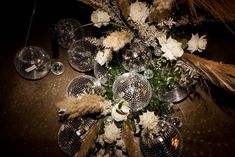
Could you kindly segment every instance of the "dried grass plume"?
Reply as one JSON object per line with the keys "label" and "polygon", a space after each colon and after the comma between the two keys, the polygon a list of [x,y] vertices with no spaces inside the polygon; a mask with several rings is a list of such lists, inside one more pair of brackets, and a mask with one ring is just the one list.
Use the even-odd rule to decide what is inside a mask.
{"label": "dried grass plume", "polygon": [[182,60],[188,64],[191,67],[195,68],[200,76],[206,80],[230,92],[235,92],[235,66],[233,65],[228,64],[224,64],[209,60],[201,58],[192,54],[186,53],[184,53],[183,57],[182,55]]}
{"label": "dried grass plume", "polygon": [[133,33],[125,31],[119,32],[120,31],[116,31],[111,33],[103,40],[103,46],[106,48],[113,48],[114,51],[117,51],[122,48],[128,43],[130,43],[133,38]]}
{"label": "dried grass plume", "polygon": [[58,108],[65,110],[65,114],[69,114],[69,118],[73,118],[76,117],[81,116],[92,113],[101,112],[102,112],[104,108],[102,105],[103,105],[103,102],[107,101],[102,97],[97,95],[86,94],[82,95],[77,98],[71,97],[67,97],[61,101],[56,104]]}
{"label": "dried grass plume", "polygon": [[139,144],[136,140],[129,126],[128,125],[128,121],[127,123],[126,121],[122,123],[122,137],[126,146],[128,154],[129,157],[143,157],[142,153],[140,149]]}

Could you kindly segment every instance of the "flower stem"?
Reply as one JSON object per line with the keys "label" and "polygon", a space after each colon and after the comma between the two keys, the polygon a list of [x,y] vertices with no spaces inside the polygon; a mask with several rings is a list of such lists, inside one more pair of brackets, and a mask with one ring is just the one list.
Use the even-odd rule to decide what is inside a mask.
{"label": "flower stem", "polygon": [[32,24],[33,18],[35,13],[36,7],[36,1],[38,0],[34,0],[34,5],[33,9],[30,20],[29,26],[27,31],[26,40],[25,38],[25,43],[24,47],[28,46],[27,45],[28,40],[30,31]]}
{"label": "flower stem", "polygon": [[[123,26],[123,25],[111,22],[108,23],[119,27],[125,28],[129,28],[127,26]],[[89,26],[94,24],[94,23],[87,23],[89,24],[85,24],[78,27],[84,27]],[[95,24],[103,23],[105,22],[99,22],[95,23]]]}

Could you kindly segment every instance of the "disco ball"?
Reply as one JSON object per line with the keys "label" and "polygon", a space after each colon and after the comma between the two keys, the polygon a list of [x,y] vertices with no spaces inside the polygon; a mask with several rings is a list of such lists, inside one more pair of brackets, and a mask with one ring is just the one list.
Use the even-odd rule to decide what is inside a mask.
{"label": "disco ball", "polygon": [[94,67],[95,58],[96,54],[96,46],[92,44],[88,41],[84,40],[78,40],[72,44],[68,50],[68,60],[71,66],[75,69],[81,72],[86,72],[92,70]]}
{"label": "disco ball", "polygon": [[152,58],[152,54],[150,49],[146,47],[144,43],[138,40],[131,43],[129,47],[125,49],[124,50],[122,53],[122,64],[127,71],[131,71],[140,72],[146,70],[147,65],[149,64]]}
{"label": "disco ball", "polygon": [[84,31],[82,27],[80,27],[81,25],[76,19],[70,18],[63,18],[65,19],[60,19],[57,23],[57,36],[58,40],[57,40],[59,45],[64,48],[68,49],[69,47],[73,42],[73,41],[81,39],[84,37]]}
{"label": "disco ball", "polygon": [[47,75],[49,73],[50,69],[50,57],[47,52],[42,49],[42,48],[34,46],[27,46],[29,47],[25,47],[16,53],[14,64],[15,62],[15,67],[18,73],[23,77],[27,79],[34,80],[40,79]]}
{"label": "disco ball", "polygon": [[58,134],[58,143],[60,148],[64,153],[70,157],[74,157],[74,156],[80,149],[81,145],[89,130],[91,128],[96,124],[97,120],[96,120],[89,118],[75,118],[77,119],[72,119],[68,121],[65,122],[60,128]]}
{"label": "disco ball", "polygon": [[155,91],[156,93],[155,95],[159,100],[171,103],[175,103],[181,101],[187,97],[188,96],[188,92],[182,87],[180,86],[176,86],[176,87],[170,90],[165,92],[161,92]]}
{"label": "disco ball", "polygon": [[106,85],[110,83],[111,79],[111,74],[109,72],[109,67],[108,67],[105,65],[101,66],[99,63],[95,62],[94,67],[94,75],[99,81],[102,85]]}
{"label": "disco ball", "polygon": [[169,123],[164,121],[159,121],[158,125],[155,127],[158,127],[157,131],[152,131],[147,129],[143,129],[140,136],[140,147],[142,152],[144,156],[159,157],[179,157],[181,154],[183,147],[183,141],[181,135],[179,131],[176,127]]}
{"label": "disco ball", "polygon": [[91,94],[91,93],[95,93],[99,94],[103,92],[103,89],[101,85],[97,82],[96,78],[93,77],[88,75],[83,75],[78,77],[77,77],[70,82],[67,88],[67,92],[68,96],[73,97],[77,97],[82,94],[86,93]]}
{"label": "disco ball", "polygon": [[59,75],[63,74],[64,70],[64,66],[63,63],[59,62],[55,62],[51,64],[51,72],[55,75]]}
{"label": "disco ball", "polygon": [[117,77],[114,82],[112,90],[113,92],[113,99],[117,102],[122,101],[123,99],[129,103],[132,111],[136,111],[140,110],[148,105],[152,95],[152,89],[150,84],[146,78],[140,74],[132,72],[128,73],[125,73]]}

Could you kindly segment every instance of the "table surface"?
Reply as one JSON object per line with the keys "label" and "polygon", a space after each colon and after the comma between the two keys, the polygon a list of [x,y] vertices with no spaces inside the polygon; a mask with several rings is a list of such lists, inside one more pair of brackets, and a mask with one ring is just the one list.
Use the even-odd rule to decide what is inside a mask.
{"label": "table surface", "polygon": [[[10,15],[4,17],[6,24],[2,31],[4,39],[0,55],[0,122],[0,144],[1,156],[35,157],[50,156],[63,157],[64,155],[60,150],[58,146],[57,139],[58,130],[61,124],[58,121],[56,103],[64,98],[67,85],[75,76],[82,75],[69,66],[66,55],[66,49],[59,48],[60,55],[58,59],[53,59],[53,61],[61,61],[65,66],[65,72],[60,76],[56,76],[50,73],[44,78],[40,80],[34,81],[25,80],[16,73],[13,62],[16,52],[24,46],[25,36],[27,28],[27,20],[29,16],[27,16],[31,9],[26,9],[25,13]],[[181,130],[184,141],[183,157],[201,156],[210,157],[219,157],[223,156],[230,157],[234,156],[235,144],[235,130],[234,95],[230,95],[222,90],[214,89],[210,95],[199,89],[187,99],[181,103],[174,105],[178,110],[177,114],[181,119],[183,123]],[[235,45],[235,37],[222,26],[226,30],[217,29],[208,36],[208,49],[204,52],[203,57],[232,64],[235,64]],[[29,45],[36,45],[41,47],[52,54],[49,36],[50,32],[50,17],[37,15],[30,34]],[[22,10],[14,6],[17,11]]]}

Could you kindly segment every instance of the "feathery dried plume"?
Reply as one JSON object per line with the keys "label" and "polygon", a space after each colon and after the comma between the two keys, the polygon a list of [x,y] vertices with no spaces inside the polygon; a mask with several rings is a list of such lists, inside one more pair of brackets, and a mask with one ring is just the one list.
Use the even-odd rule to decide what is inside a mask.
{"label": "feathery dried plume", "polygon": [[87,155],[89,151],[92,147],[95,142],[95,141],[97,137],[102,124],[102,121],[104,120],[100,119],[93,127],[88,130],[87,134],[82,143],[80,149],[80,151],[76,153],[74,157],[83,157]]}
{"label": "feathery dried plume", "polygon": [[231,22],[234,27],[235,13],[235,3],[230,0],[188,0],[188,5],[191,13],[196,19],[198,18],[197,15],[196,7],[198,7],[198,6],[210,13],[216,20],[223,22],[228,29],[234,34],[235,34],[234,30],[227,24]]}
{"label": "feathery dried plume", "polygon": [[126,0],[117,0],[118,5],[121,11],[122,11],[122,15],[127,19],[129,14],[129,10],[130,12],[129,7],[129,2]]}
{"label": "feathery dried plume", "polygon": [[143,157],[143,156],[140,149],[138,142],[136,141],[134,136],[131,131],[129,126],[128,125],[128,121],[127,123],[126,121],[122,123],[122,137],[125,143],[127,149],[128,155],[130,157]]}
{"label": "feathery dried plume", "polygon": [[104,107],[102,105],[104,101],[107,101],[102,97],[97,95],[85,94],[77,98],[69,97],[66,98],[58,103],[57,102],[57,106],[65,111],[65,114],[68,114],[70,119],[71,118],[72,118],[85,115],[87,114],[99,112],[102,112]]}
{"label": "feathery dried plume", "polygon": [[170,16],[172,9],[173,4],[175,0],[154,0],[152,4],[151,11],[150,9],[149,21],[151,22],[155,22],[159,20],[164,20],[168,18]]}
{"label": "feathery dried plume", "polygon": [[198,74],[206,80],[214,84],[219,87],[231,92],[235,92],[235,66],[233,65],[228,64],[224,64],[209,60],[201,58],[192,54],[186,53],[184,53],[183,57],[182,55],[182,60],[188,64],[189,66],[194,68],[197,69]]}
{"label": "feathery dried plume", "polygon": [[94,8],[94,9],[101,8],[103,4],[103,0],[81,0],[79,1],[90,6]]}
{"label": "feathery dried plume", "polygon": [[225,22],[230,22],[235,20],[235,4],[231,3],[231,0],[188,0],[188,4],[192,15],[193,15],[196,17],[197,17],[196,6],[200,6],[201,7],[212,14],[216,19],[217,17],[220,21]]}

